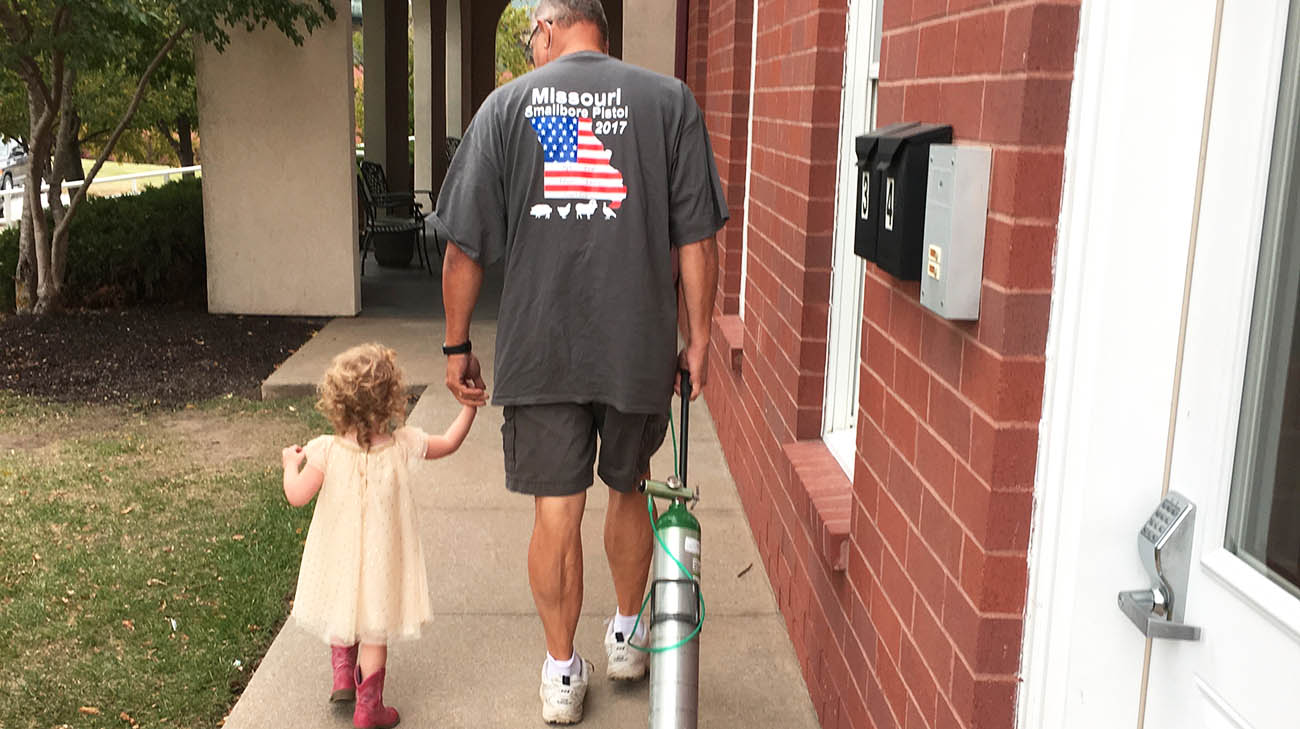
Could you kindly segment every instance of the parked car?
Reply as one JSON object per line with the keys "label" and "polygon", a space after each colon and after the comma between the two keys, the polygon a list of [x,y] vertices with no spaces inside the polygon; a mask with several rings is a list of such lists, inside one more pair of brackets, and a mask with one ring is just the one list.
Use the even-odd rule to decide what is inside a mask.
{"label": "parked car", "polygon": [[8,140],[0,139],[0,190],[23,186],[26,180],[28,169],[28,151],[24,143],[14,140]]}
{"label": "parked car", "polygon": [[[0,191],[8,190],[25,184],[29,169],[27,148],[22,142],[0,138]],[[20,209],[21,203],[14,201],[12,195],[0,197],[0,220],[6,220],[12,210]]]}

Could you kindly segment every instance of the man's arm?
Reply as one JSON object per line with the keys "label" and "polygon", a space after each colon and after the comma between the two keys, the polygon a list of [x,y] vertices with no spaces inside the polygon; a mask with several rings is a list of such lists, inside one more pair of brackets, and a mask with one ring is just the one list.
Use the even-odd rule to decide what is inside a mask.
{"label": "man's arm", "polygon": [[[457,345],[469,341],[469,329],[472,312],[479,295],[484,274],[483,267],[468,257],[454,242],[448,241],[445,251],[443,274],[443,299],[446,318],[445,345]],[[449,355],[447,364],[446,385],[459,402],[465,405],[479,407],[487,404],[486,388],[477,357],[472,353]]]}
{"label": "man's arm", "polygon": [[[694,243],[680,246],[678,250],[682,287],[686,308],[688,327],[687,345],[679,357],[679,367],[690,372],[692,388],[692,400],[698,396],[707,382],[707,366],[711,332],[712,313],[718,279],[718,253],[715,239],[711,237]],[[676,390],[680,396],[680,375],[676,384]]]}

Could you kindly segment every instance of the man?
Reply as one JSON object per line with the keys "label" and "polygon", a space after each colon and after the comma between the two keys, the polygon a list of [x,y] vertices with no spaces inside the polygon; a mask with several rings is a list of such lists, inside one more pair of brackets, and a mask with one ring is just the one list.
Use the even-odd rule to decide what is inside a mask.
{"label": "man", "polygon": [[[504,405],[503,443],[507,489],[535,497],[535,516],[528,558],[530,583],[545,635],[547,651],[540,691],[545,722],[580,722],[591,666],[572,645],[584,595],[581,521],[599,443],[598,475],[610,487],[604,541],[618,602],[605,636],[608,678],[633,681],[645,677],[648,656],[627,646],[645,641],[644,630],[631,631],[644,594],[652,552],[652,535],[644,498],[635,489],[664,438],[677,368],[689,371],[696,397],[705,385],[712,305],[717,283],[717,252],[713,237],[729,217],[701,113],[689,89],[679,81],[627,65],[608,56],[608,25],[599,0],[542,0],[535,12],[529,46],[537,69],[497,90],[484,102],[465,134],[442,189],[434,222],[448,242],[442,279],[446,318],[447,386],[462,404],[484,405],[488,394],[467,333],[486,264],[505,257],[505,280],[498,323],[493,404]],[[676,353],[677,300],[673,258],[677,259],[688,322],[688,346]]]}

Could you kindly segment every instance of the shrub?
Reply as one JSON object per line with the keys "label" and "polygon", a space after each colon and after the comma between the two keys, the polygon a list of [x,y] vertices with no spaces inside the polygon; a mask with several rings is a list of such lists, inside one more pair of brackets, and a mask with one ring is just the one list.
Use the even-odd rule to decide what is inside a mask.
{"label": "shrub", "polygon": [[[206,301],[206,277],[201,180],[191,178],[148,189],[136,195],[114,198],[89,198],[83,203],[71,225],[67,269],[64,283],[65,305],[99,307],[146,303],[200,306]],[[17,266],[19,230],[16,225],[0,232],[0,311],[11,312],[14,308],[14,290],[12,279]]]}
{"label": "shrub", "polygon": [[0,314],[10,313],[14,311],[15,305],[15,290],[14,279],[18,258],[19,231],[17,225],[0,231]]}

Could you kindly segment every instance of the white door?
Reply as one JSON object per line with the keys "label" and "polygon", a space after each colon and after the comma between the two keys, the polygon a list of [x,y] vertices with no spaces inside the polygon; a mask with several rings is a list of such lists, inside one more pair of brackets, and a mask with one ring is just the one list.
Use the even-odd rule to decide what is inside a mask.
{"label": "white door", "polygon": [[[1197,246],[1169,483],[1199,507],[1186,604],[1185,622],[1202,627],[1202,639],[1192,642],[1153,641],[1145,712],[1147,727],[1230,727],[1264,729],[1300,726],[1300,440],[1300,356],[1296,304],[1300,283],[1300,169],[1297,95],[1300,85],[1300,4],[1292,8],[1280,85],[1266,69],[1275,66],[1277,29],[1287,25],[1286,2],[1229,2],[1225,4]],[[1262,231],[1247,224],[1261,206],[1264,210]]]}
{"label": "white door", "polygon": [[[1018,716],[1020,729],[1184,728],[1293,729],[1300,726],[1300,334],[1297,330],[1297,294],[1300,290],[1300,93],[1300,3],[1283,0],[1094,0],[1081,4],[1080,45],[1072,103],[1048,359]],[[1183,495],[1197,507],[1183,621],[1202,629],[1198,641],[1147,640],[1115,604],[1118,592],[1152,586],[1138,554],[1138,532],[1168,489]]]}

